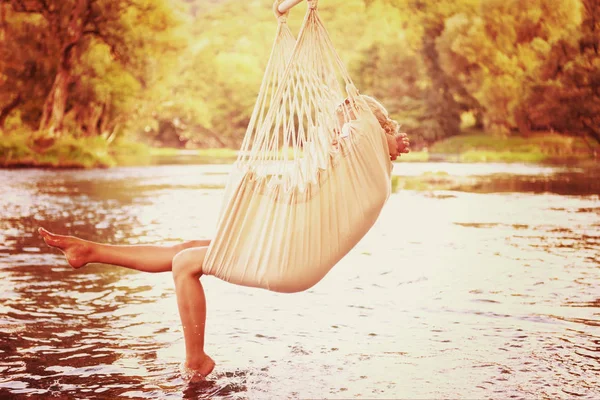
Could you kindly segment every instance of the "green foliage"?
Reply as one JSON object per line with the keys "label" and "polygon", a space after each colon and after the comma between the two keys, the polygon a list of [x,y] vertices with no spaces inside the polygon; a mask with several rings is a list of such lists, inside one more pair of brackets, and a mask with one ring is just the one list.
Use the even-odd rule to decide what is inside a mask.
{"label": "green foliage", "polygon": [[435,143],[428,151],[433,154],[457,155],[456,161],[467,162],[534,162],[582,160],[591,158],[591,153],[589,148],[581,138],[571,137],[557,134],[547,133],[526,137],[522,136],[496,137],[479,132],[470,132],[472,133],[454,137]]}
{"label": "green foliage", "polygon": [[468,150],[460,155],[459,160],[461,162],[507,162],[538,163],[546,160],[547,156],[539,151],[525,152],[500,151]]}
{"label": "green foliage", "polygon": [[156,71],[161,69],[163,64],[184,49],[179,40],[183,37],[177,29],[183,22],[174,7],[162,0],[1,0],[0,5],[0,77],[0,130],[10,112],[20,112],[22,122],[34,130],[40,129],[59,136],[66,131],[77,132],[77,136],[95,136],[102,135],[111,140],[124,127],[134,130],[137,113],[153,102],[153,98],[143,91],[154,83]]}
{"label": "green foliage", "polygon": [[392,176],[392,191],[395,192],[402,190],[432,191],[437,190],[454,190],[461,185],[468,183],[468,181],[473,179],[470,177],[452,176],[445,172],[433,172],[429,171],[417,176]]}
{"label": "green foliage", "polygon": [[430,152],[449,153],[456,153],[471,150],[512,151],[518,152],[521,151],[531,151],[535,149],[542,148],[545,153],[552,154],[558,154],[562,151],[582,151],[581,147],[582,141],[572,137],[567,137],[557,134],[544,133],[529,137],[519,136],[514,136],[503,138],[497,138],[481,132],[474,131],[467,134],[441,141],[435,144],[430,148]]}
{"label": "green foliage", "polygon": [[[488,131],[504,134],[527,131],[532,126],[528,122],[532,102],[527,100],[534,83],[540,77],[544,64],[552,60],[552,49],[570,38],[577,37],[581,29],[581,0],[570,0],[558,2],[551,0],[538,0],[526,2],[515,0],[487,0],[482,2],[476,13],[464,13],[456,14],[446,20],[444,30],[437,43],[445,72],[455,77],[482,108],[484,124]],[[556,103],[552,96],[536,97],[538,104]],[[546,125],[537,127],[547,130],[552,126]],[[562,62],[568,62],[566,57]]]}
{"label": "green foliage", "polygon": [[116,165],[109,155],[106,141],[100,137],[94,137],[77,139],[69,135],[65,135],[57,139],[53,145],[39,154],[38,161],[43,164],[47,163],[56,166],[81,166],[85,168],[112,166]]}
{"label": "green foliage", "polygon": [[[551,129],[593,139],[596,144],[600,144],[600,1],[584,0],[583,20],[580,31],[573,30],[570,36],[556,42],[549,51],[549,56],[541,66],[539,75],[532,79],[522,107],[529,112],[522,112],[524,129]],[[591,149],[595,146],[590,144]]]}
{"label": "green foliage", "polygon": [[[277,26],[268,0],[0,0],[0,129],[2,154],[53,162],[74,155],[82,165],[146,162],[149,149],[131,144],[134,140],[153,146],[219,148],[238,148],[247,126]],[[527,2],[513,0],[322,0],[318,7],[336,48],[362,93],[376,96],[410,136],[414,149],[431,146],[431,151],[463,154],[463,159],[534,159],[572,153],[578,156],[599,150],[589,137],[600,143],[600,3],[596,0],[534,0]],[[456,140],[463,147],[455,150],[452,137],[460,134],[461,116],[469,115],[474,127],[487,133]],[[287,22],[295,33],[300,26],[306,5],[302,3],[291,11]],[[42,137],[56,145],[39,153],[34,143]],[[538,140],[545,131],[583,138],[569,142],[554,134]],[[400,160],[424,160],[428,152],[405,155]],[[78,144],[90,145],[87,151]]]}
{"label": "green foliage", "polygon": [[146,144],[125,139],[121,139],[116,142],[111,144],[108,149],[109,154],[114,161],[115,164],[121,166],[130,166],[149,165],[151,162],[151,148]]}
{"label": "green foliage", "polygon": [[425,151],[415,151],[407,154],[403,154],[395,161],[400,162],[425,162],[429,161],[429,153]]}
{"label": "green foliage", "polygon": [[0,165],[7,167],[30,166],[64,168],[84,168],[111,167],[117,165],[141,165],[150,163],[149,149],[145,144],[123,140],[109,144],[107,140],[100,136],[92,137],[83,137],[77,138],[72,135],[66,135],[50,140],[46,140],[42,137],[35,139],[36,133],[24,130],[16,131],[11,134],[3,136],[0,142]]}
{"label": "green foliage", "polygon": [[34,153],[28,145],[28,136],[23,132],[16,132],[11,135],[3,136],[0,142],[0,165],[6,166],[21,160],[30,160],[34,158]]}
{"label": "green foliage", "polygon": [[69,135],[64,136],[43,145],[31,139],[34,135],[30,132],[15,132],[12,134],[3,136],[0,145],[0,165],[7,166],[13,166],[30,165],[42,167],[81,167],[85,168],[114,166],[115,162],[109,154],[107,141],[101,137],[83,138],[77,139]]}

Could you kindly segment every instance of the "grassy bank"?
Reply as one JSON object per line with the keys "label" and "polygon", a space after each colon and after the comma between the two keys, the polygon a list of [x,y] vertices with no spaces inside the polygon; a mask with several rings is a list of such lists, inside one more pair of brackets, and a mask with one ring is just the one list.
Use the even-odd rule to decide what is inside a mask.
{"label": "grassy bank", "polygon": [[[429,159],[459,162],[513,162],[567,164],[583,162],[594,159],[594,151],[583,139],[576,137],[570,137],[553,133],[538,134],[527,137],[514,136],[502,138],[491,136],[482,132],[470,131],[462,135],[449,138],[436,143],[428,149]],[[600,145],[594,144],[596,154],[600,153]]]}
{"label": "grassy bank", "polygon": [[[583,164],[594,161],[593,151],[583,139],[550,133],[534,135],[529,137],[496,137],[476,131],[469,131],[462,135],[439,141],[429,148],[421,151],[413,151],[398,158],[398,162],[434,162],[438,161],[470,163],[480,162],[537,163],[560,164]],[[232,149],[217,149],[185,150],[160,148],[151,150],[151,155],[155,157],[174,157],[193,154],[211,163],[211,160],[224,162],[228,160],[235,160],[237,153]],[[596,154],[600,154],[600,145],[595,145]]]}
{"label": "grassy bank", "polygon": [[[151,148],[141,143],[129,141],[120,141],[110,144],[101,137],[83,138],[75,138],[68,136],[43,141],[30,139],[30,135],[13,134],[1,136],[0,147],[0,167],[98,168],[133,165],[205,163],[210,164],[233,162],[237,156],[237,150],[227,148],[186,150],[171,148]],[[516,137],[498,138],[479,132],[468,132],[463,135],[445,139],[422,151],[417,151],[402,155],[397,161],[402,162],[422,162],[433,161],[462,162],[509,162],[571,164],[588,164],[597,162],[593,155],[593,150],[580,138],[569,137],[556,134],[547,134],[528,137]],[[600,145],[595,145],[596,154],[600,154]]]}
{"label": "grassy bank", "polygon": [[[238,157],[238,150],[228,148],[204,149],[186,150],[171,148],[152,148],[150,151],[150,155],[155,158],[182,157],[189,157],[193,156],[210,161],[215,163],[233,161]],[[400,161],[415,162],[428,162],[429,156],[427,152],[420,151],[402,155]],[[293,157],[292,152],[290,152],[290,157]]]}
{"label": "grassy bank", "polygon": [[67,168],[106,168],[121,165],[137,165],[150,163],[150,149],[145,145],[129,141],[121,141],[110,144],[102,137],[77,138],[66,136],[53,139],[35,140],[26,135],[5,135],[0,138],[0,166],[5,168],[20,167]]}

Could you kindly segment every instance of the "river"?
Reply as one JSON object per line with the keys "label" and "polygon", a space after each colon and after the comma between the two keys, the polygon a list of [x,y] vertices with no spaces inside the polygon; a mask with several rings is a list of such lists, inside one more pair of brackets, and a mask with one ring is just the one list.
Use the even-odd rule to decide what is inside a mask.
{"label": "river", "polygon": [[217,368],[205,383],[188,385],[177,374],[184,350],[171,274],[148,274],[95,263],[74,272],[59,252],[47,248],[35,232],[38,226],[92,240],[126,244],[151,243],[169,244],[189,239],[208,238],[214,230],[228,165],[163,165],[102,170],[0,170],[0,398],[136,398],[169,399],[192,398],[242,399],[301,398],[413,398],[600,398],[600,175],[599,171],[515,164],[471,164],[417,163],[395,165],[396,187],[374,228],[317,286],[300,294],[282,294],[235,286],[211,277],[202,277],[208,301],[206,350],[217,362]]}

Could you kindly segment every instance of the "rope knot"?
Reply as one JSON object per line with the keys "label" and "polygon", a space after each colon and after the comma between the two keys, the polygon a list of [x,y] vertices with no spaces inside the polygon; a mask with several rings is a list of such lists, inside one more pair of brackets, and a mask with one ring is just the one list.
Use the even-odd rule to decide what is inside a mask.
{"label": "rope knot", "polygon": [[281,23],[286,23],[287,19],[287,17],[289,14],[289,10],[283,13],[279,12],[278,7],[282,2],[284,0],[275,0],[273,4],[273,11],[278,22]]}
{"label": "rope knot", "polygon": [[309,8],[314,10],[317,9],[318,4],[318,0],[308,0],[308,2]]}

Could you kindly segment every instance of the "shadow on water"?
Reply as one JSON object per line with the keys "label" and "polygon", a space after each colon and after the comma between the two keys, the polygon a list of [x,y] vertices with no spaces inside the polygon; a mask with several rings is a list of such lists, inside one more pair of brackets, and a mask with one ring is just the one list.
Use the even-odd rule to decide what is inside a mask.
{"label": "shadow on water", "polygon": [[600,194],[600,173],[594,170],[594,174],[590,176],[588,172],[578,172],[558,173],[547,176],[512,176],[505,174],[474,178],[479,181],[471,185],[459,186],[457,189],[461,191],[467,191],[481,193],[504,192],[535,193],[552,193],[562,195],[596,195]]}
{"label": "shadow on water", "polygon": [[[88,267],[83,271],[73,271],[67,268],[45,265],[40,259],[40,263],[3,268],[3,276],[13,282],[13,288],[3,303],[5,325],[0,328],[0,337],[3,353],[2,362],[3,374],[21,375],[16,382],[23,387],[21,393],[60,393],[64,394],[90,393],[99,388],[103,391],[114,386],[139,384],[140,379],[135,377],[119,377],[119,369],[110,367],[118,362],[123,355],[132,350],[131,345],[119,335],[119,326],[124,327],[119,315],[122,305],[128,302],[143,301],[143,292],[150,288],[123,286],[123,277],[130,272],[99,266]],[[144,348],[143,343],[133,346],[135,350],[152,357]]]}
{"label": "shadow on water", "polygon": [[520,175],[500,173],[485,175],[455,176],[444,172],[433,173],[427,172],[417,176],[394,176],[394,189],[427,191],[440,190],[479,193],[552,193],[562,195],[584,196],[591,195],[600,195],[600,169],[578,171],[558,172],[542,175]]}
{"label": "shadow on water", "polygon": [[[91,266],[80,271],[74,271],[69,268],[57,251],[47,248],[37,233],[37,227],[43,226],[49,229],[108,242],[115,242],[122,238],[134,236],[132,227],[140,224],[127,208],[143,200],[142,192],[126,181],[108,185],[103,181],[54,178],[31,181],[16,189],[18,202],[4,202],[0,216],[0,230],[1,234],[0,263],[3,278],[13,284],[4,288],[2,305],[3,315],[0,330],[0,340],[2,353],[1,374],[18,377],[9,387],[11,393],[24,394],[40,398],[84,395],[117,397],[122,389],[140,384],[141,378],[133,376],[123,376],[116,370],[107,367],[115,364],[127,352],[132,350],[131,343],[122,340],[117,329],[123,322],[118,318],[119,311],[126,302],[149,301],[143,294],[149,287],[124,285],[124,277],[133,273],[127,270],[103,265]],[[147,352],[141,342],[132,348],[152,358],[152,352]],[[2,387],[0,394],[8,389]]]}

